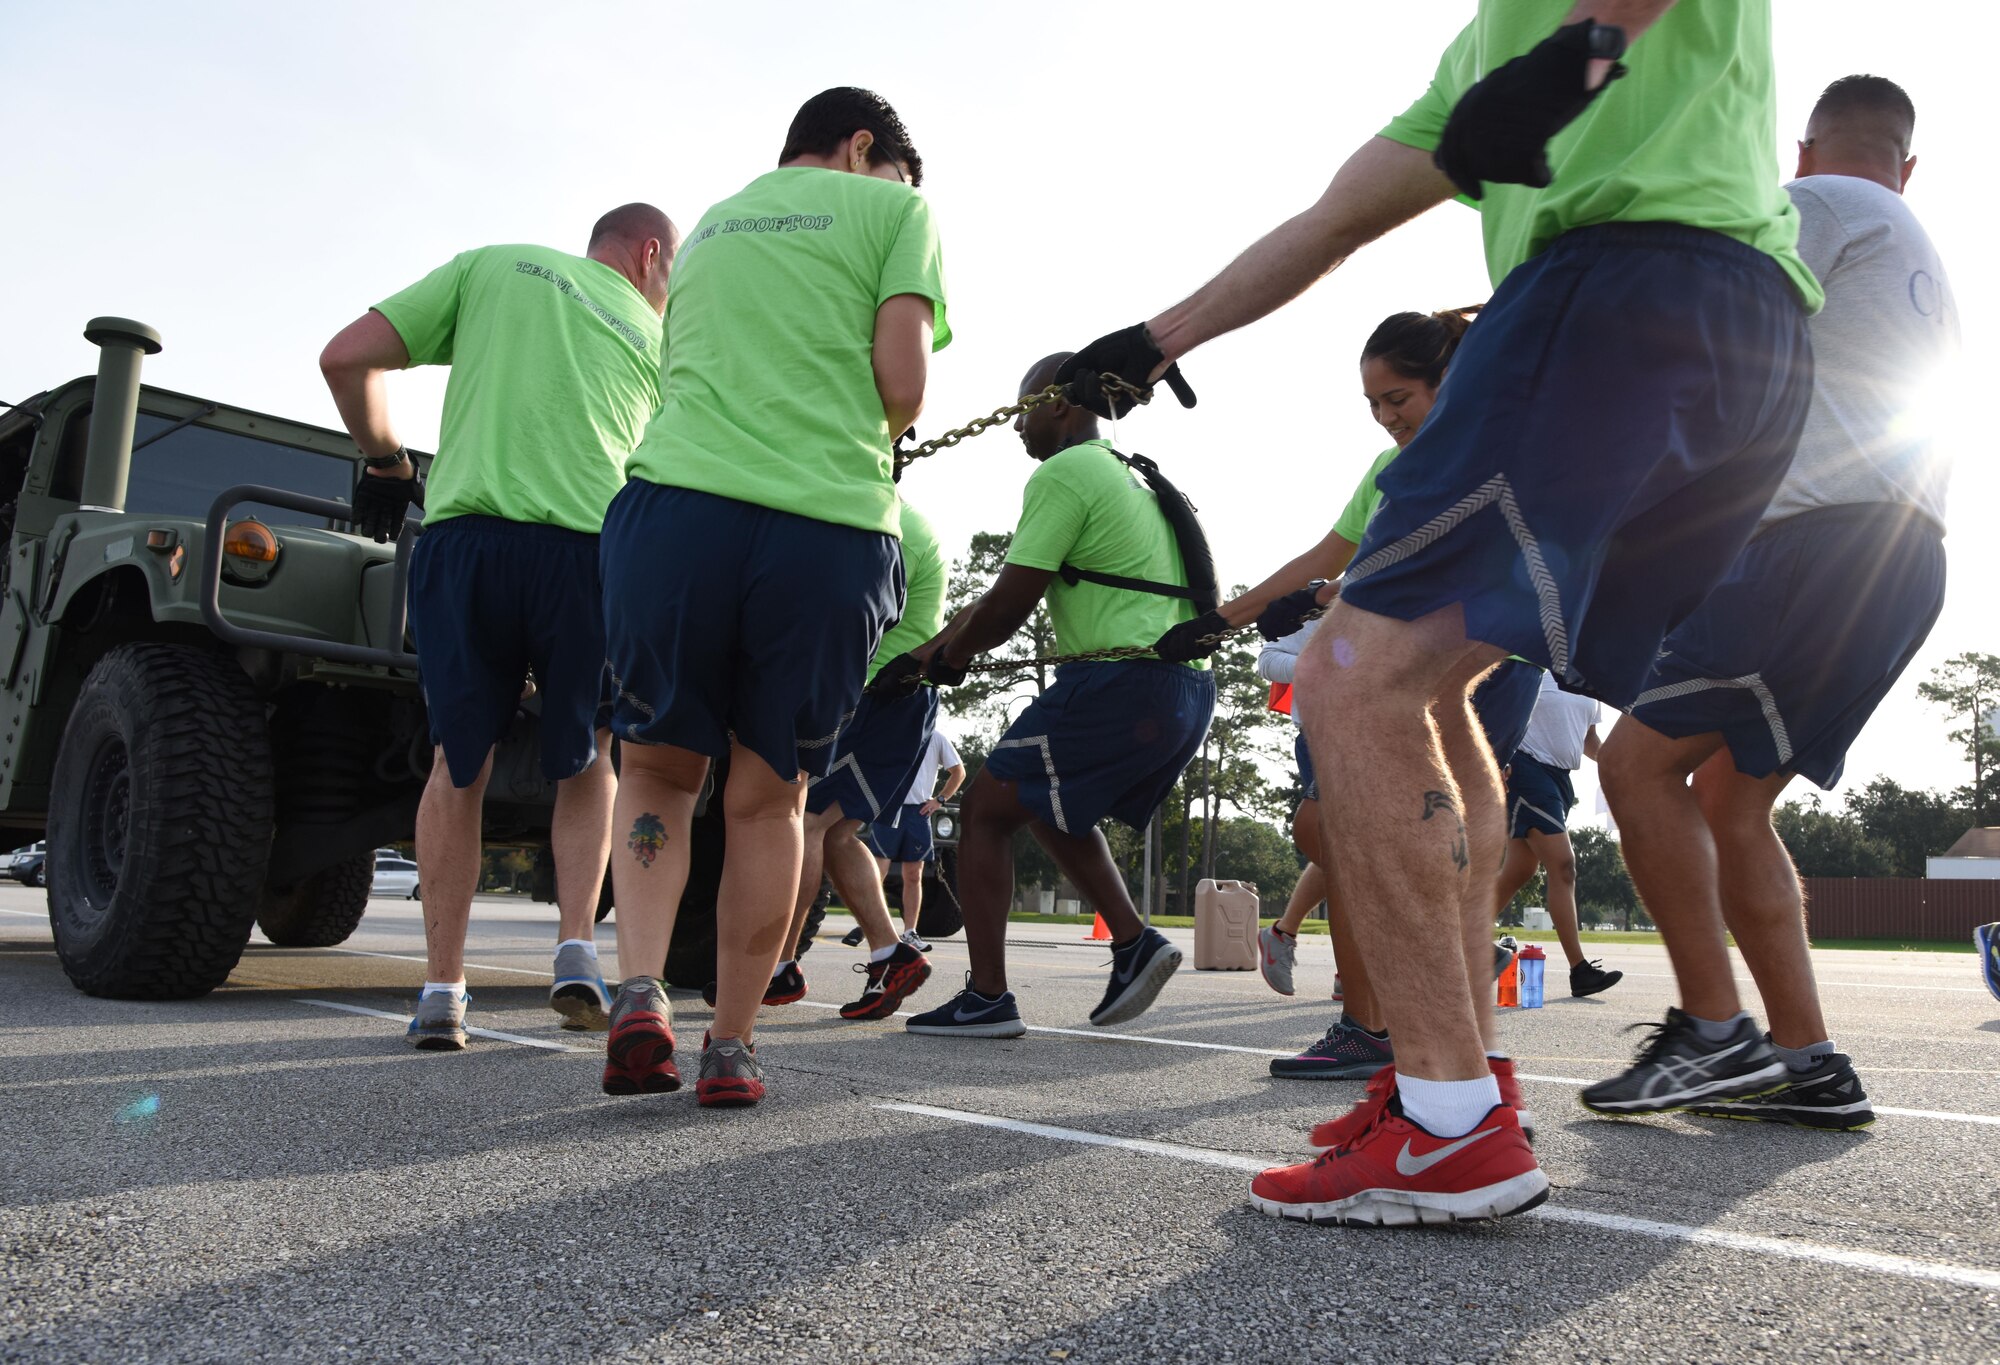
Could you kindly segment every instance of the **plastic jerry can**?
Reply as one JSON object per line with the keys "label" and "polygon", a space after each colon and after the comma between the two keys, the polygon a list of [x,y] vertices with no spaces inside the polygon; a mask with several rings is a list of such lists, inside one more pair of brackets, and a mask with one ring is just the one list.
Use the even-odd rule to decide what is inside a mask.
{"label": "plastic jerry can", "polygon": [[1217,881],[1203,878],[1196,887],[1194,964],[1197,970],[1254,970],[1258,964],[1259,900],[1255,885],[1233,880]]}
{"label": "plastic jerry can", "polygon": [[1519,1006],[1524,1009],[1543,1008],[1545,1001],[1545,952],[1538,946],[1530,945],[1520,950],[1517,960],[1519,965]]}
{"label": "plastic jerry can", "polygon": [[1497,1006],[1501,1008],[1519,1007],[1519,988],[1520,958],[1517,953],[1497,978]]}

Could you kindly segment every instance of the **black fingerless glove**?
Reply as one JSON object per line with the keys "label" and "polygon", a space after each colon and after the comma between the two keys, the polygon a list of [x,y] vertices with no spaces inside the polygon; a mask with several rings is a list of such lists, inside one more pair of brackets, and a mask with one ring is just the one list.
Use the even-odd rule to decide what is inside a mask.
{"label": "black fingerless glove", "polygon": [[1167,631],[1155,642],[1153,649],[1160,659],[1172,663],[1187,663],[1213,656],[1233,627],[1216,611],[1211,611],[1191,620],[1180,623]]}
{"label": "black fingerless glove", "polygon": [[913,653],[905,652],[885,663],[865,689],[870,694],[885,700],[894,700],[910,696],[925,684],[925,665]]}
{"label": "black fingerless glove", "polygon": [[[1150,388],[1152,372],[1166,359],[1142,323],[1103,336],[1074,354],[1058,368],[1055,381],[1065,386],[1067,399],[1103,417],[1121,417],[1131,410],[1135,400],[1124,392],[1105,388],[1100,376],[1107,372],[1136,387]],[[1161,377],[1184,408],[1193,408],[1197,397],[1175,363]]]}
{"label": "black fingerless glove", "polygon": [[[1483,184],[1518,184],[1538,188],[1549,186],[1552,176],[1546,153],[1548,142],[1582,114],[1610,83],[1627,72],[1616,60],[1625,50],[1624,30],[1587,19],[1565,27],[1471,86],[1453,108],[1433,155],[1433,162],[1465,196],[1480,200]],[[1615,59],[1606,81],[1594,90],[1585,88],[1589,62],[1595,59]]]}
{"label": "black fingerless glove", "polygon": [[944,649],[940,648],[930,659],[924,673],[925,680],[938,687],[956,686],[964,682],[969,672],[968,666],[953,666],[946,662]]}
{"label": "black fingerless glove", "polygon": [[1316,617],[1322,610],[1318,600],[1318,593],[1323,584],[1315,583],[1280,597],[1268,605],[1256,620],[1256,628],[1266,640],[1275,641],[1285,638],[1303,628],[1309,618]]}
{"label": "black fingerless glove", "polygon": [[385,543],[400,536],[408,509],[413,503],[422,507],[423,490],[417,479],[379,476],[364,474],[359,479],[353,495],[351,524],[359,534],[370,537],[378,543]]}

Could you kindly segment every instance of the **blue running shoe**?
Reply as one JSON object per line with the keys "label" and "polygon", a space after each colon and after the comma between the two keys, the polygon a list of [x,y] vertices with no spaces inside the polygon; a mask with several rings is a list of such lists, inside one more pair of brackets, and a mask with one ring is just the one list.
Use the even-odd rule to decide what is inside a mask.
{"label": "blue running shoe", "polygon": [[550,1006],[564,1018],[561,1028],[571,1031],[607,1031],[610,1026],[611,996],[603,979],[597,956],[578,943],[570,942],[559,947],[554,960],[554,979],[550,994]]}
{"label": "blue running shoe", "polygon": [[421,1050],[464,1050],[469,1042],[464,1020],[470,999],[469,993],[436,990],[422,994],[405,1036],[408,1043]]}
{"label": "blue running shoe", "polygon": [[1104,997],[1088,1018],[1092,1025],[1101,1026],[1122,1023],[1136,1017],[1150,1007],[1167,981],[1182,963],[1183,955],[1180,949],[1158,931],[1148,927],[1130,944],[1114,947],[1111,977]]}
{"label": "blue running shoe", "polygon": [[970,988],[970,973],[966,973],[966,988],[950,1000],[934,1009],[911,1017],[906,1024],[907,1031],[919,1034],[1001,1039],[1020,1037],[1026,1033],[1027,1027],[1020,1014],[1012,991],[1004,992],[996,999],[981,995]]}
{"label": "blue running shoe", "polygon": [[1975,927],[1974,940],[1981,963],[1983,978],[1988,989],[1996,998],[2000,998],[2000,921]]}

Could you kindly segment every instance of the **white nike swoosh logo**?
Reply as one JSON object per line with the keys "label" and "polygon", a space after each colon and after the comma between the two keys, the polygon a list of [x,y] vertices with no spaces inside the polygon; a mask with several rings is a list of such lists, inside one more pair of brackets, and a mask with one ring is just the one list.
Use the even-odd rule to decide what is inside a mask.
{"label": "white nike swoosh logo", "polygon": [[1406,1177],[1414,1177],[1469,1146],[1476,1141],[1501,1131],[1497,1128],[1479,1131],[1437,1149],[1421,1157],[1412,1156],[1411,1140],[1407,1140],[1398,1155],[1395,1163],[1398,1173]]}
{"label": "white nike swoosh logo", "polygon": [[968,1014],[963,1006],[955,1010],[954,1018],[956,1022],[969,1022],[982,1016],[991,1013],[994,1007],[981,1008]]}

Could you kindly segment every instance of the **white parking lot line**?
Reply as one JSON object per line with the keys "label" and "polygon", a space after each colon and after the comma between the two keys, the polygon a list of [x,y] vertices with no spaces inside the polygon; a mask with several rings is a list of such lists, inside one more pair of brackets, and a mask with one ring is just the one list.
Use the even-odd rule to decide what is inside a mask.
{"label": "white parking lot line", "polygon": [[[1545,1205],[1524,1216],[1652,1238],[1865,1270],[1904,1278],[1948,1283],[1983,1290],[2000,1290],[2000,1271],[1797,1241],[1679,1225],[1567,1207]],[[1271,1163],[1233,1153],[1152,1140],[1119,1137],[975,1112],[896,1102],[877,1104],[880,1109],[1066,1142],[1123,1150],[1240,1172],[1261,1170]]]}
{"label": "white parking lot line", "polygon": [[[529,1047],[566,1053],[577,1053],[585,1050],[567,1046],[563,1044],[490,1029],[468,1026],[466,1032],[473,1035]],[[298,1003],[359,1015],[392,1020],[400,1024],[408,1024],[409,1014],[374,1009],[345,1003],[304,997],[296,997]]]}

